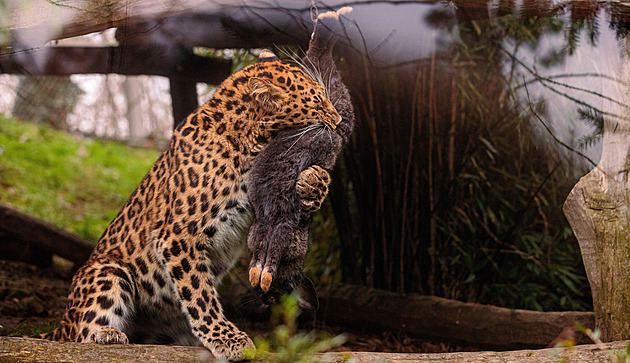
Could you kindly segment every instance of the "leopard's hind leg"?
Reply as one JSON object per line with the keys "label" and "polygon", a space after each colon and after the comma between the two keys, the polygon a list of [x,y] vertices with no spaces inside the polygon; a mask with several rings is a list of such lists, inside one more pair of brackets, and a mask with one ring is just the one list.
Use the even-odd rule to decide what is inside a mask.
{"label": "leopard's hind leg", "polygon": [[125,333],[123,332],[133,312],[133,304],[136,293],[130,270],[117,260],[106,258],[96,260],[85,266],[75,274],[69,296],[68,308],[59,327],[53,334],[53,340],[85,342],[92,342],[104,344],[121,344],[128,343],[128,339]]}

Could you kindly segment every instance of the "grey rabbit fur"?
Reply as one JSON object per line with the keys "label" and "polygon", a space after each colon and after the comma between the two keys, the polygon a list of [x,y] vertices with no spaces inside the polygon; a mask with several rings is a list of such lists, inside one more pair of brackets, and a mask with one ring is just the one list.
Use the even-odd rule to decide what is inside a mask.
{"label": "grey rabbit fur", "polygon": [[[257,285],[262,271],[264,277],[257,288],[262,304],[269,305],[275,302],[281,294],[300,289],[300,305],[303,309],[316,310],[318,306],[314,285],[302,272],[304,260],[308,249],[308,234],[312,213],[303,209],[296,190],[296,184],[301,173],[308,168],[315,165],[329,171],[333,168],[343,146],[347,143],[355,122],[355,115],[348,90],[342,81],[332,56],[332,51],[337,39],[334,29],[338,29],[340,24],[335,18],[318,19],[307,52],[301,63],[303,68],[308,67],[312,73],[319,72],[322,80],[329,80],[327,90],[328,97],[343,119],[333,131],[322,127],[303,130],[285,130],[279,133],[257,157],[250,172],[248,187],[249,200],[254,210],[255,219],[248,236],[248,247],[252,255],[250,266],[250,281],[253,287]],[[327,181],[325,181],[323,194],[327,193]]]}

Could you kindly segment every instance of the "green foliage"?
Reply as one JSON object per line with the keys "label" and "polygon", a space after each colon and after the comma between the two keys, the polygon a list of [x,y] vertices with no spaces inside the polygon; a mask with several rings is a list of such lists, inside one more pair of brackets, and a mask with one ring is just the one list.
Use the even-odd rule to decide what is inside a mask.
{"label": "green foliage", "polygon": [[[368,61],[349,56],[342,59],[344,78],[352,93],[358,125],[342,158],[343,176],[334,179],[343,195],[333,195],[335,222],[340,238],[342,281],[402,292],[413,292],[487,304],[548,311],[592,309],[590,292],[577,242],[562,212],[562,204],[572,188],[588,167],[556,141],[541,125],[549,108],[544,100],[529,108],[523,81],[552,94],[551,88],[564,89],[560,81],[542,78],[548,67],[561,65],[585,41],[597,44],[596,6],[584,21],[560,15],[566,8],[545,0],[530,11],[497,11],[502,15],[466,20],[458,17],[458,25],[451,27],[454,43],[448,48],[437,48],[435,55],[401,67],[372,67]],[[581,108],[579,118],[593,126],[593,133],[582,141],[584,145],[595,142],[601,133],[602,116],[585,102],[573,102]],[[566,43],[550,48],[545,40],[563,37]],[[530,55],[540,47],[545,53],[532,62]],[[327,240],[314,239],[314,244],[328,244]]]}
{"label": "green foliage", "polygon": [[133,149],[118,143],[78,138],[46,127],[29,124],[0,116],[0,203],[7,205],[48,221],[73,232],[91,241],[96,241],[157,158],[158,152],[153,150]]}
{"label": "green foliage", "polygon": [[594,145],[596,143],[602,138],[604,129],[604,120],[602,112],[592,108],[583,107],[578,110],[580,120],[581,120],[591,125],[594,129],[591,133],[586,135],[578,141],[578,145],[582,148],[587,148]]}
{"label": "green foliage", "polygon": [[323,204],[319,212],[314,214],[309,236],[309,250],[304,264],[305,272],[310,276],[323,283],[328,283],[339,282],[341,279],[341,273],[340,240],[337,231],[337,227],[332,212],[332,206],[328,197]]}
{"label": "green foliage", "polygon": [[297,332],[297,318],[299,314],[298,299],[296,294],[282,296],[279,306],[274,307],[272,315],[272,323],[276,327],[267,339],[259,338],[255,338],[256,350],[249,350],[246,354],[246,358],[254,360],[261,360],[267,362],[285,363],[300,362],[314,362],[314,355],[328,351],[344,343],[346,339],[342,334],[331,338],[318,334],[314,331],[307,333]]}
{"label": "green foliage", "polygon": [[58,327],[59,323],[58,321],[46,322],[41,322],[35,323],[33,322],[26,321],[22,322],[10,332],[11,335],[16,336],[28,336],[36,334],[46,333],[50,332],[54,330]]}
{"label": "green foliage", "polygon": [[[463,112],[473,116],[464,127],[473,151],[459,156],[463,162],[461,172],[451,181],[450,190],[446,191],[453,213],[446,209],[438,210],[437,222],[440,233],[438,253],[442,275],[452,277],[442,280],[444,294],[454,297],[506,306],[539,310],[586,310],[590,308],[587,292],[588,287],[581,261],[581,256],[573,235],[562,214],[562,205],[567,194],[575,183],[576,165],[555,147],[543,143],[530,122],[533,118],[516,103],[507,108],[494,100],[517,100],[519,96],[509,80],[490,67],[473,74],[467,72],[459,73],[458,90],[465,101]],[[576,36],[574,22],[568,25],[557,19],[534,17],[520,17],[508,15],[496,22],[483,25],[493,30],[490,34],[504,33],[497,40],[497,48],[501,48],[506,36],[511,37],[515,49],[523,45],[535,47],[544,31],[556,33],[567,27],[567,31]],[[520,61],[511,58],[505,59],[502,53],[491,53],[481,48],[472,47],[457,47],[458,58],[477,64],[485,63],[518,66]],[[552,49],[548,58],[542,62],[544,66],[552,65],[562,60],[567,50],[557,52]],[[474,39],[474,43],[493,44],[495,40],[480,38]],[[545,103],[539,103],[536,111],[544,114]],[[580,115],[597,117],[585,111]],[[523,26],[529,21],[534,28]]]}
{"label": "green foliage", "polygon": [[[523,63],[513,54],[506,58],[502,46],[509,41],[514,50],[522,46],[537,47],[543,34],[566,31],[575,43],[569,42],[568,49],[550,50],[550,55],[538,65],[550,66],[562,61],[563,57],[571,54],[577,45],[576,37],[586,24],[592,26],[593,22],[565,21],[551,17],[505,15],[497,21],[482,24],[483,36],[467,39],[466,47],[459,43],[454,51],[459,59],[474,64],[495,64],[499,67],[480,68],[475,72],[458,72],[457,91],[465,101],[461,112],[471,116],[463,127],[472,151],[457,155],[462,162],[461,170],[449,183],[449,189],[440,191],[440,195],[447,196],[445,206],[436,210],[438,231],[437,254],[442,277],[440,293],[450,297],[490,303],[502,306],[540,310],[589,310],[591,304],[588,293],[588,285],[575,238],[562,213],[562,204],[584,168],[579,165],[558,146],[544,140],[537,131],[527,104],[522,104],[516,86],[522,80],[510,78]],[[594,138],[601,133],[602,117],[590,108],[579,109],[580,117],[595,126]],[[542,102],[535,106],[537,113],[544,114],[546,104]],[[589,28],[589,40],[595,44],[595,33]],[[510,73],[497,72],[497,68],[510,69]]]}
{"label": "green foliage", "polygon": [[[598,329],[594,330],[594,331],[589,328],[584,327],[583,325],[578,322],[576,322],[575,326],[578,331],[589,337],[597,347],[598,349],[603,351],[608,350],[609,362],[625,363],[630,362],[630,341],[626,345],[625,350],[621,351],[615,351],[607,348],[604,344],[601,339],[601,331]],[[567,344],[568,349],[569,348],[575,345],[575,342],[573,338],[573,344]]]}

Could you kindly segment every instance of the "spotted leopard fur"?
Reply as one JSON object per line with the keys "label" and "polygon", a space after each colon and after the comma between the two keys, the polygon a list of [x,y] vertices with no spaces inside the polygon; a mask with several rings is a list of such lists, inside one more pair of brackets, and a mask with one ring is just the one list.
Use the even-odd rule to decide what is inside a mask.
{"label": "spotted leopard fur", "polygon": [[340,116],[325,96],[323,88],[299,68],[276,61],[255,64],[236,73],[223,82],[208,102],[192,114],[175,130],[169,146],[159,158],[101,237],[92,255],[73,277],[67,308],[59,327],[55,331],[39,337],[53,340],[104,343],[125,343],[129,342],[190,345],[201,343],[216,356],[234,359],[240,358],[244,348],[253,345],[249,337],[225,318],[218,300],[216,288],[221,279],[234,263],[242,250],[252,219],[252,209],[248,202],[247,187],[248,174],[253,161],[277,132],[289,128],[302,127],[317,123],[336,125],[340,120]]}

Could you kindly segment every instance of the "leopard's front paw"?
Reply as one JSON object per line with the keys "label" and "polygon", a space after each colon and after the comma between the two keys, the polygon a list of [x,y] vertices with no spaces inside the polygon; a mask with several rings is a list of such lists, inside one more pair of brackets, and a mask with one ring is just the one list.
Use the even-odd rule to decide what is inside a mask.
{"label": "leopard's front paw", "polygon": [[211,352],[218,358],[224,358],[230,360],[242,360],[244,358],[244,353],[247,348],[251,348],[255,349],[255,345],[246,333],[237,330],[236,332],[230,333],[226,336],[213,339],[211,343]]}
{"label": "leopard's front paw", "polygon": [[99,344],[128,344],[129,341],[125,333],[115,328],[102,327],[97,330],[92,332],[87,338],[87,342],[93,342]]}
{"label": "leopard's front paw", "polygon": [[317,165],[313,165],[301,172],[296,185],[296,190],[302,206],[302,209],[307,212],[312,213],[319,210],[328,192],[328,186],[330,182],[330,174],[324,169]]}

